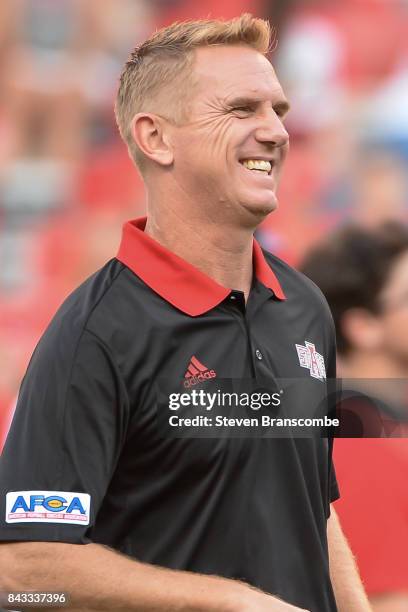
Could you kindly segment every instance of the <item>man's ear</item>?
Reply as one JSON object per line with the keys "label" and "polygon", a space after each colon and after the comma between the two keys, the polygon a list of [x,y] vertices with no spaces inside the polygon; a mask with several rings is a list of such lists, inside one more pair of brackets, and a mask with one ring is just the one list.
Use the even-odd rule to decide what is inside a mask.
{"label": "man's ear", "polygon": [[343,333],[351,345],[355,348],[362,350],[378,350],[381,346],[383,338],[383,327],[380,318],[364,308],[351,308],[344,313],[341,323]]}
{"label": "man's ear", "polygon": [[137,113],[132,120],[131,127],[132,137],[139,148],[144,154],[148,158],[163,166],[170,166],[174,161],[173,151],[168,132],[168,124],[164,119],[154,114],[148,113]]}

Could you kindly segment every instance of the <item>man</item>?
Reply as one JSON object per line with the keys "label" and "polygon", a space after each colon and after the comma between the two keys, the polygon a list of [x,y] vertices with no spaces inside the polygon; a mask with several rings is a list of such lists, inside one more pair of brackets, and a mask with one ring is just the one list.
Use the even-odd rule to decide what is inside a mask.
{"label": "man", "polygon": [[270,28],[264,21],[245,15],[230,22],[204,21],[175,24],[156,33],[133,53],[122,74],[116,106],[118,126],[147,187],[148,219],[126,223],[118,256],[71,295],[57,314],[35,352],[20,392],[19,403],[1,463],[2,501],[2,539],[15,542],[0,546],[2,590],[63,590],[69,592],[71,609],[126,610],[310,610],[321,612],[337,610],[329,575],[327,539],[329,543],[334,590],[339,611],[368,611],[368,604],[334,511],[330,516],[330,501],[338,497],[327,439],[176,438],[158,432],[156,380],[163,376],[186,389],[205,389],[211,379],[270,379],[294,376],[310,380],[310,369],[301,368],[295,344],[315,343],[314,358],[322,360],[314,388],[324,386],[325,362],[329,377],[335,373],[334,335],[329,311],[322,297],[306,279],[263,250],[252,240],[255,227],[277,206],[276,191],[288,146],[288,135],[281,120],[289,106],[266,54],[270,45]]}
{"label": "man", "polygon": [[[340,372],[346,379],[359,379],[352,384],[374,400],[386,419],[398,426],[392,430],[402,433],[407,420],[408,334],[408,228],[394,221],[372,230],[350,227],[341,230],[313,250],[304,261],[302,269],[322,290],[330,305],[336,326],[339,356]],[[406,485],[408,476],[408,449],[407,439],[351,439],[337,440],[335,446],[335,462],[343,496],[336,506],[347,536],[357,560],[368,595],[376,612],[398,612],[408,609],[408,577],[407,566],[408,534],[408,497]]]}

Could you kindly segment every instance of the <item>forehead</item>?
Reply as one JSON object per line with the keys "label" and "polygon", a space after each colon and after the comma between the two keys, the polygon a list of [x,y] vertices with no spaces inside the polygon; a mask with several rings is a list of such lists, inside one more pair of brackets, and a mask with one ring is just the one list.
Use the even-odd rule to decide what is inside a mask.
{"label": "forehead", "polygon": [[284,98],[282,89],[274,70],[268,59],[256,50],[245,45],[220,45],[218,46],[200,47],[195,51],[194,75],[199,91],[209,93],[221,99],[226,99],[239,94],[252,95],[261,99]]}

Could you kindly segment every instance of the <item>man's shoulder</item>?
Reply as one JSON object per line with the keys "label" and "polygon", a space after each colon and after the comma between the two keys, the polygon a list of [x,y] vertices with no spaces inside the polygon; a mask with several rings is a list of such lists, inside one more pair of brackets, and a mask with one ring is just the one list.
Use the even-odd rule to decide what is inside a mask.
{"label": "man's shoulder", "polygon": [[110,291],[118,280],[120,274],[124,268],[123,264],[116,259],[111,259],[105,265],[90,276],[68,295],[54,316],[52,322],[63,324],[67,324],[71,319],[80,327],[85,327],[94,312],[102,302],[106,300]]}
{"label": "man's shoulder", "polygon": [[[111,259],[102,268],[91,275],[67,296],[49,323],[37,347],[36,352],[46,353],[61,349],[67,357],[75,352],[81,337],[86,329],[88,329],[96,311],[109,299],[109,294],[117,282],[124,267],[117,259]],[[91,331],[95,333],[95,328]]]}

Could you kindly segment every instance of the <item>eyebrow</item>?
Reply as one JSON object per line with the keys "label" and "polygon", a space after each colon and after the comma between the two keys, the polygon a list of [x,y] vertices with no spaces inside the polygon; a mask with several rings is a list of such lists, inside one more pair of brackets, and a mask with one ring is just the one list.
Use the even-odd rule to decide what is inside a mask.
{"label": "eyebrow", "polygon": [[[255,105],[260,103],[264,101],[263,99],[254,97],[244,96],[239,96],[228,101],[228,105],[231,107],[240,106]],[[290,109],[290,104],[286,99],[282,99],[271,105],[274,108],[272,109],[280,111],[282,114],[286,114]]]}

